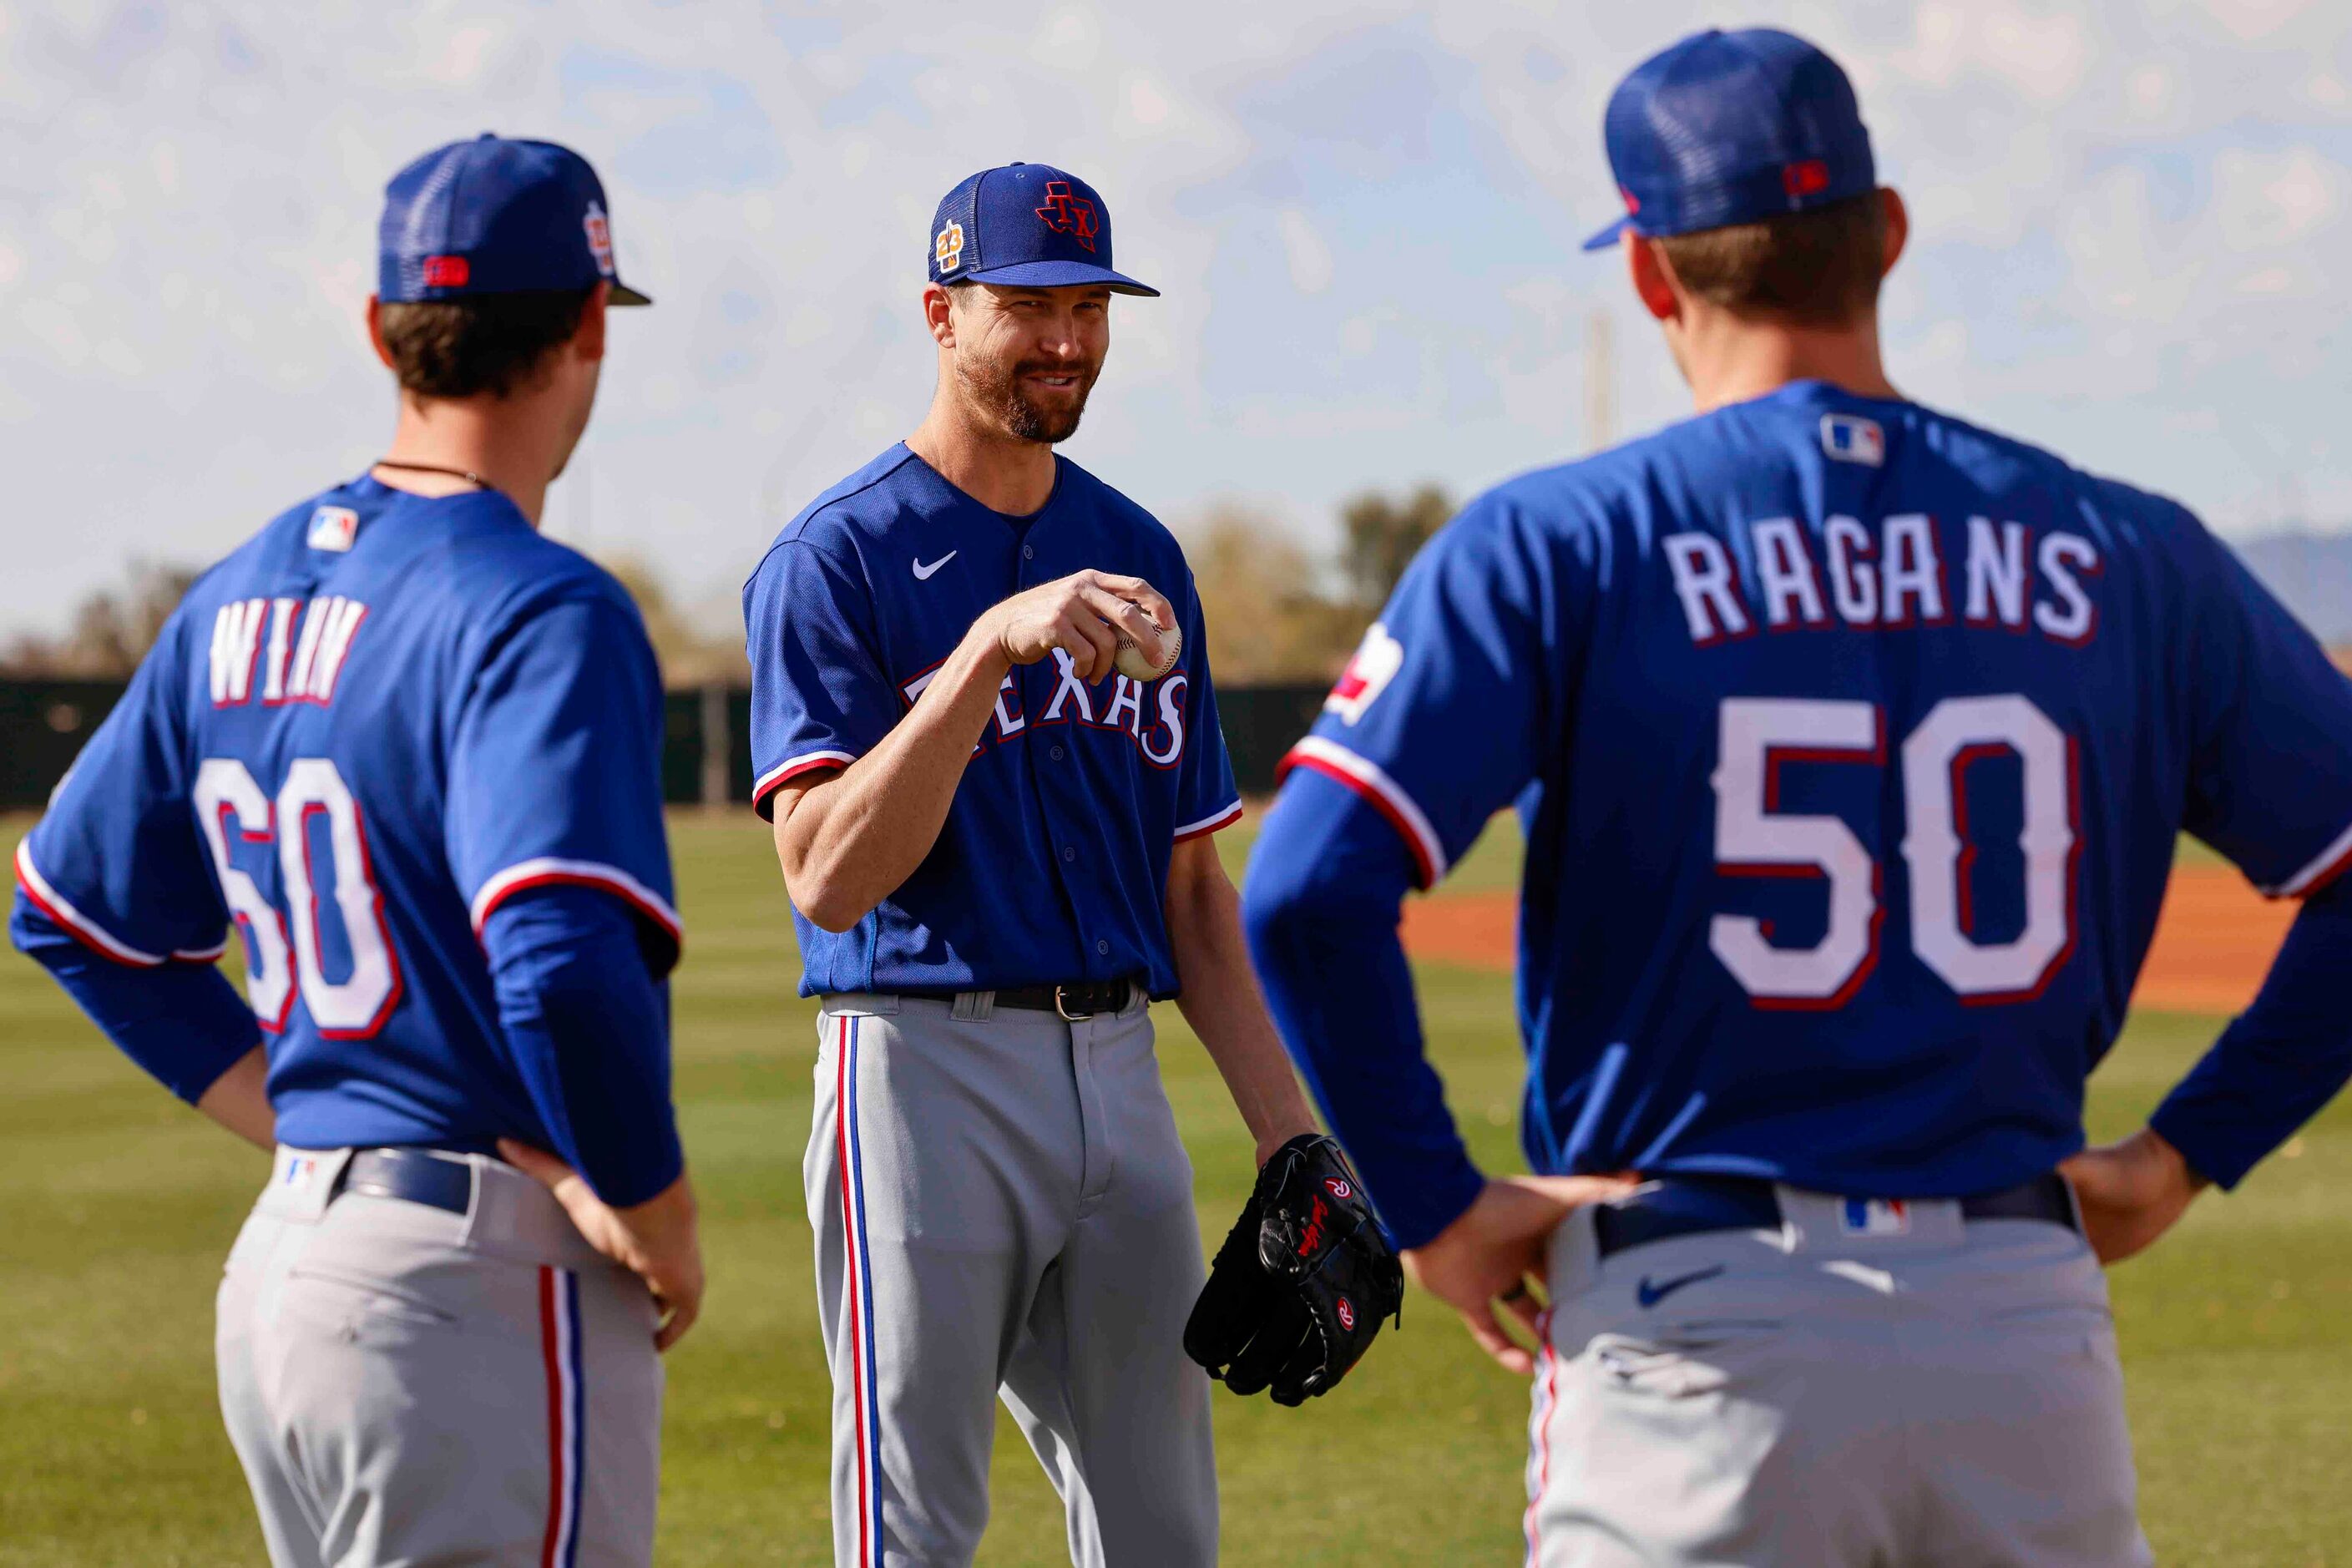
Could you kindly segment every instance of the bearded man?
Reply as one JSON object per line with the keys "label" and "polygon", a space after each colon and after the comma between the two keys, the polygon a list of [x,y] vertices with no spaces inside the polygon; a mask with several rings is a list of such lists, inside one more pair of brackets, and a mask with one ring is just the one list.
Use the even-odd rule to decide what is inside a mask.
{"label": "bearded man", "polygon": [[[823,1326],[835,1387],[832,1493],[837,1563],[969,1563],[985,1524],[995,1399],[1012,1410],[1064,1501],[1075,1563],[1203,1565],[1216,1561],[1217,1509],[1207,1376],[1186,1357],[1185,1321],[1204,1279],[1189,1162],[1158,1074],[1149,1004],[1173,998],[1217,1064],[1268,1170],[1289,1171],[1321,1143],[1249,969],[1233,889],[1209,837],[1242,814],[1217,721],[1199,603],[1177,542],[1150,514],[1054,451],[1076,427],[1108,348],[1111,297],[1155,292],[1113,268],[1108,210],[1084,181],[1038,163],[982,172],[950,192],[931,228],[923,310],[940,364],[935,400],[915,433],[809,505],[782,532],[745,586],[757,809],[772,819],[804,964],[800,994],[820,997],[816,1103],[804,1166]],[[1298,1318],[1279,1362],[1227,1384],[1276,1390],[1307,1331]]]}

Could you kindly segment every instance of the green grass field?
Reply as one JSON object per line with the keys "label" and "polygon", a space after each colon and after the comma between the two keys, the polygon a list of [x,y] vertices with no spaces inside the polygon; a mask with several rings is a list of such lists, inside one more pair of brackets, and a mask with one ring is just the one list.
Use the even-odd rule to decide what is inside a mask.
{"label": "green grass field", "polygon": [[[0,970],[0,1563],[58,1568],[257,1563],[259,1538],[213,1401],[210,1341],[216,1271],[264,1169],[259,1158],[180,1106],[120,1058],[27,961],[8,953]],[[673,821],[688,942],[676,992],[677,1089],[706,1218],[711,1286],[705,1320],[671,1358],[660,1559],[666,1564],[814,1563],[825,1560],[826,1395],[797,1171],[807,1128],[813,1008],[796,999],[788,913],[762,827],[746,815]],[[2352,1564],[2352,1486],[2345,1479],[2352,1405],[2352,1105],[2337,1105],[2230,1198],[2204,1200],[2178,1234],[2114,1276],[2150,1535],[2167,1564]],[[1228,1564],[1517,1563],[1526,1389],[1477,1354],[1449,1314],[1418,1295],[1343,1390],[1298,1412],[1221,1397],[1217,1405]],[[1431,966],[1421,973],[1424,1006],[1455,1110],[1483,1162],[1512,1167],[1518,1064],[1505,981]],[[1203,1234],[1221,1237],[1245,1190],[1248,1146],[1203,1055],[1171,1007],[1158,1012],[1163,1065],[1199,1173]],[[2132,1128],[2215,1033],[2212,1018],[2140,1016],[2093,1087],[2092,1133],[2107,1138]],[[1003,1426],[997,1454],[995,1517],[981,1560],[992,1565],[1065,1563],[1057,1507],[1015,1433]],[[1508,882],[1515,845],[1494,834],[1462,873],[1489,887]]]}

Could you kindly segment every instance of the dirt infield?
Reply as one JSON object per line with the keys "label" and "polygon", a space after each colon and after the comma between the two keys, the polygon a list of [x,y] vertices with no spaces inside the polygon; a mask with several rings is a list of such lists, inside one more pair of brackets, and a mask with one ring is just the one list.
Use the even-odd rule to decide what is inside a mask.
{"label": "dirt infield", "polygon": [[[2134,996],[2134,1005],[2160,1010],[2208,1014],[2235,1014],[2250,1002],[2295,911],[2295,903],[2263,900],[2231,868],[2209,865],[2184,865],[2176,868],[2148,958]],[[1504,891],[1470,891],[1407,900],[1402,929],[1406,948],[1417,957],[1507,973],[1514,962],[1516,893]]]}

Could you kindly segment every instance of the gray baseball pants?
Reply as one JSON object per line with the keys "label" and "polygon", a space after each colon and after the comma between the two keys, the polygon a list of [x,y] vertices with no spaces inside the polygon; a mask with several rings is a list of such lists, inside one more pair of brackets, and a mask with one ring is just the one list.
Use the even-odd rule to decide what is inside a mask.
{"label": "gray baseball pants", "polygon": [[1949,1200],[1851,1207],[1844,1199],[1780,1188],[1781,1229],[1717,1231],[1655,1241],[1599,1258],[1590,1211],[1570,1217],[1550,1244],[1551,1310],[1536,1376],[1526,1527],[1530,1564],[1549,1568],[2126,1568],[2153,1562],[2136,1519],[2135,1479],[2104,1275],[2084,1240],[2060,1225],[2028,1219],[1963,1220]]}
{"label": "gray baseball pants", "polygon": [[642,1282],[593,1251],[543,1185],[485,1156],[446,1156],[472,1165],[474,1192],[468,1214],[349,1192],[329,1198],[351,1152],[279,1149],[270,1182],[237,1238],[218,1294],[216,1351],[221,1403],[230,1436],[250,1482],[273,1568],[404,1568],[462,1563],[488,1568],[644,1568],[652,1555],[664,1371],[653,1345],[656,1311]]}
{"label": "gray baseball pants", "polygon": [[820,1016],[814,1122],[803,1174],[815,1242],[819,1307],[834,1384],[832,1498],[836,1563],[950,1568],[971,1563],[985,1525],[996,1399],[1012,1412],[1065,1505],[1069,1555],[1080,1568],[1200,1568],[1216,1562],[1217,1509],[1207,1375],[1182,1352],[1181,1330],[1205,1277],[1190,1169],[1159,1074],[1146,1005],[1070,1023],[1050,1013],[995,1008],[983,992],[949,1001],[871,995],[830,995]]}

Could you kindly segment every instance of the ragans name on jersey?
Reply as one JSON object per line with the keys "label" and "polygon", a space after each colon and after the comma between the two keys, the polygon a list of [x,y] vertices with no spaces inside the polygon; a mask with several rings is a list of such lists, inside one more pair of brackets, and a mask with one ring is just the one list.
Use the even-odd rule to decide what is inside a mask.
{"label": "ragans name on jersey", "polygon": [[2085,584],[2104,569],[2099,549],[2089,538],[2063,531],[2037,531],[2026,523],[1970,515],[1958,526],[1925,512],[1909,510],[1866,522],[1851,516],[1831,514],[1822,524],[1818,563],[1805,525],[1791,517],[1767,518],[1747,524],[1752,582],[1722,540],[1710,532],[1685,531],[1664,537],[1662,548],[1693,642],[1702,647],[1766,630],[1905,628],[1949,625],[1957,615],[1970,626],[2032,630],[2054,642],[2081,647],[2097,631],[2096,608]]}

